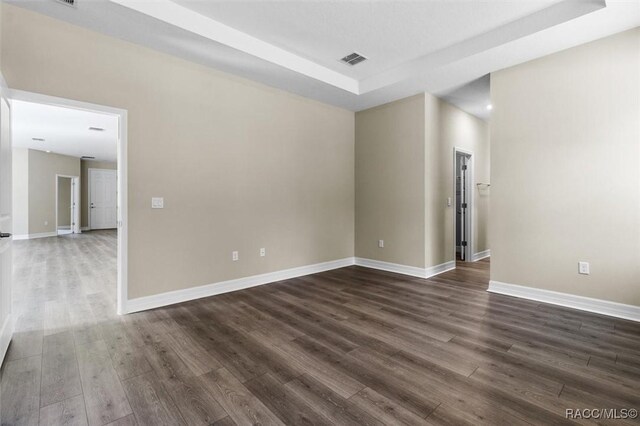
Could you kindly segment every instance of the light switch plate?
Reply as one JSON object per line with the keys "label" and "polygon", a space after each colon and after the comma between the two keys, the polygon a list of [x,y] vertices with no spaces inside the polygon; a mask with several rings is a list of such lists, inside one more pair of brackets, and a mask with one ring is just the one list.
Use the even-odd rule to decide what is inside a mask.
{"label": "light switch plate", "polygon": [[164,199],[161,197],[152,197],[151,206],[154,209],[162,209],[164,206]]}
{"label": "light switch plate", "polygon": [[590,274],[590,270],[589,263],[587,262],[581,262],[583,261],[579,262],[579,274],[589,275]]}

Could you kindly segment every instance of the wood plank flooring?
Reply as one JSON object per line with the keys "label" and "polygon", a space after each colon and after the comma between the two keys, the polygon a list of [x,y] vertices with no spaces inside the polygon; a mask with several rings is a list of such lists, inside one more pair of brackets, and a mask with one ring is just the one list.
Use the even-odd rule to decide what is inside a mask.
{"label": "wood plank flooring", "polygon": [[[251,424],[428,425],[508,425],[589,423],[595,420],[565,418],[565,409],[608,408],[640,408],[640,324],[548,305],[487,293],[489,260],[459,264],[456,270],[425,280],[357,267],[350,267],[122,317],[115,315],[116,232],[100,231],[79,235],[15,242],[14,304],[17,314],[16,334],[2,368],[0,403],[2,425],[247,425]],[[638,419],[597,420],[597,424],[631,424]]]}

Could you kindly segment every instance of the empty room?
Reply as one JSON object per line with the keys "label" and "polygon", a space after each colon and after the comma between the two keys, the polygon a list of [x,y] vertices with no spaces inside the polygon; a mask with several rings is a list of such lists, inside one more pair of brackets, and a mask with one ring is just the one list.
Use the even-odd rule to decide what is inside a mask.
{"label": "empty room", "polygon": [[171,0],[0,0],[0,419],[2,425],[464,425],[637,424],[640,405],[640,3],[635,0],[213,1]]}

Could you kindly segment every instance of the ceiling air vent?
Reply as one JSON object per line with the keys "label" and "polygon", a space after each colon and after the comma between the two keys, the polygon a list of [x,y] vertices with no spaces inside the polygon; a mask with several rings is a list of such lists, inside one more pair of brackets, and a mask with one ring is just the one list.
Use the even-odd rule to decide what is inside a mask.
{"label": "ceiling air vent", "polygon": [[82,156],[81,159],[89,160],[90,159],[95,159],[95,157],[93,156]]}
{"label": "ceiling air vent", "polygon": [[341,61],[352,66],[364,61],[368,59],[367,58],[355,52],[341,58]]}
{"label": "ceiling air vent", "polygon": [[59,3],[66,4],[64,5],[75,7],[76,5],[76,0],[54,0],[57,1]]}

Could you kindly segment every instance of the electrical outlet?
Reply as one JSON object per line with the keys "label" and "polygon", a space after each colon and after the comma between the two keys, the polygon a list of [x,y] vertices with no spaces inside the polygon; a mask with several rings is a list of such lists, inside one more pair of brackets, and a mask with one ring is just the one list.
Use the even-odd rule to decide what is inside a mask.
{"label": "electrical outlet", "polygon": [[380,248],[384,248],[384,240],[379,240],[378,243],[378,247]]}
{"label": "electrical outlet", "polygon": [[237,251],[233,251],[232,254],[232,261],[238,261],[239,259],[239,252]]}
{"label": "electrical outlet", "polygon": [[260,248],[260,249],[259,253],[261,257],[265,257],[266,255],[266,248]]}
{"label": "electrical outlet", "polygon": [[163,197],[152,197],[152,203],[151,207],[154,209],[162,209],[163,207],[164,200]]}
{"label": "electrical outlet", "polygon": [[579,262],[579,274],[589,275],[590,274],[590,270],[589,263],[587,262],[581,262],[583,261]]}

